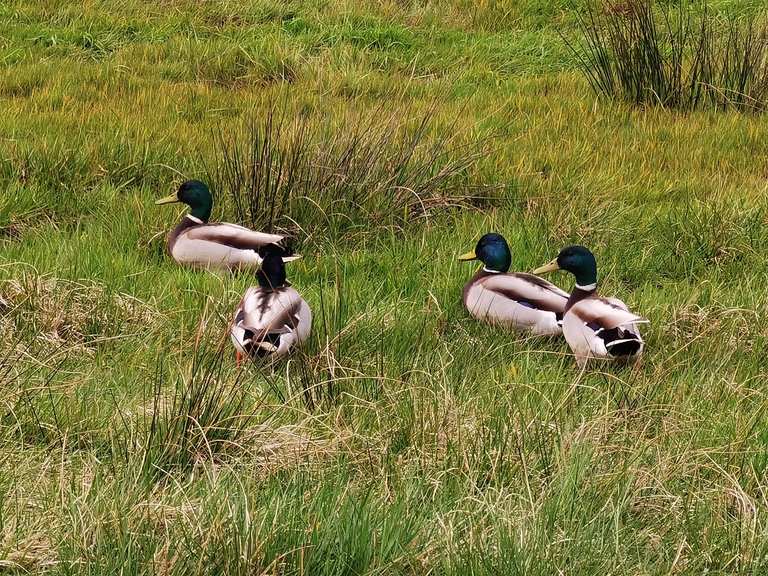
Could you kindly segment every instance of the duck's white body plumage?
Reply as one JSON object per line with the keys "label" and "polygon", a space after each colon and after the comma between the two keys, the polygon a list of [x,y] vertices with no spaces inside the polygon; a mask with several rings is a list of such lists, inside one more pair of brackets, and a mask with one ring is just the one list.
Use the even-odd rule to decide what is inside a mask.
{"label": "duck's white body plumage", "polygon": [[516,329],[530,331],[536,335],[556,335],[562,332],[560,321],[565,310],[569,295],[553,284],[537,276],[521,273],[496,273],[482,269],[464,286],[463,299],[465,307],[472,316],[480,320]]}
{"label": "duck's white body plumage", "polygon": [[[284,240],[284,236],[259,232],[232,223],[205,223],[187,214],[180,223],[170,234],[168,240],[168,250],[175,261],[181,264],[195,267],[228,269],[257,268],[263,260],[256,250],[271,244],[279,244]],[[293,259],[288,256],[285,261]]]}
{"label": "duck's white body plumage", "polygon": [[282,356],[290,352],[294,347],[307,339],[311,331],[312,314],[308,305],[295,289],[288,285],[274,290],[268,290],[261,287],[250,287],[244,295],[235,313],[230,331],[231,340],[238,351],[246,355],[271,356]]}
{"label": "duck's white body plumage", "polygon": [[605,359],[637,359],[642,353],[645,345],[637,325],[648,321],[630,312],[625,303],[615,298],[601,298],[597,294],[575,299],[566,312],[563,319],[563,334],[575,356],[578,364],[583,367],[590,358]]}

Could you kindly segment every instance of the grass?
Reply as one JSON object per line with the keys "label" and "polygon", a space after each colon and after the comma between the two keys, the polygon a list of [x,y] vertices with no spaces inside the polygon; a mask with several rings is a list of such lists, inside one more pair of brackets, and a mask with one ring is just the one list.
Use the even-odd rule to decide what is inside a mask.
{"label": "grass", "polygon": [[[561,35],[579,29],[571,2],[290,2],[94,2],[10,2],[0,4],[0,101],[0,382],[3,392],[0,439],[0,562],[8,572],[211,574],[760,574],[766,571],[766,393],[768,205],[764,197],[768,131],[762,116],[726,111],[677,112],[595,99]],[[470,146],[483,142],[483,154],[462,165],[460,177],[437,185],[434,193],[473,197],[477,185],[492,192],[492,201],[448,206],[408,218],[378,197],[367,198],[384,218],[361,211],[332,228],[304,203],[278,216],[273,225],[292,229],[304,258],[290,265],[289,276],[316,312],[309,345],[285,364],[237,370],[226,336],[226,322],[251,278],[181,270],[164,253],[163,236],[182,212],[153,205],[184,178],[212,176],[225,159],[220,136],[248,151],[252,126],[264,126],[271,110],[308,127],[309,159],[332,158],[363,118],[387,134],[372,183],[378,186],[417,133],[421,160],[450,134],[443,158],[449,166]],[[533,339],[477,324],[462,310],[459,293],[473,266],[454,260],[491,229],[509,239],[515,269],[528,270],[552,258],[565,243],[584,242],[597,254],[603,293],[620,296],[650,320],[644,362],[635,370],[595,365],[581,375],[563,342]],[[724,17],[761,11],[761,2],[710,2],[710,10]],[[237,206],[222,183],[214,218],[238,219]],[[302,188],[302,196],[331,202],[325,189]]]}

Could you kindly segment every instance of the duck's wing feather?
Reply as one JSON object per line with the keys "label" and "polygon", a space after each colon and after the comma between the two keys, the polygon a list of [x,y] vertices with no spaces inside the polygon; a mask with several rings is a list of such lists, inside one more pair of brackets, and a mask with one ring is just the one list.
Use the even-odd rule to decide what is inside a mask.
{"label": "duck's wing feather", "polygon": [[304,301],[293,288],[288,287],[280,290],[268,291],[256,288],[250,288],[246,293],[236,314],[235,319],[236,324],[257,334],[278,333],[284,333],[294,331],[302,319],[301,312]]}
{"label": "duck's wing feather", "polygon": [[647,320],[629,311],[628,307],[622,301],[615,298],[604,298],[592,297],[579,301],[570,308],[569,313],[573,313],[577,317],[585,324],[599,325],[598,329],[610,330],[620,327],[629,327],[641,323],[647,323]]}
{"label": "duck's wing feather", "polygon": [[271,234],[254,231],[239,225],[228,223],[219,223],[217,224],[207,224],[193,227],[185,233],[186,237],[192,240],[202,240],[224,245],[237,249],[250,250],[256,250],[270,244],[280,244],[285,238],[281,235]]}
{"label": "duck's wing feather", "polygon": [[514,274],[498,274],[482,278],[483,287],[505,298],[531,305],[537,309],[549,311],[559,314],[563,313],[569,296],[566,292],[546,280],[530,274],[518,273]]}

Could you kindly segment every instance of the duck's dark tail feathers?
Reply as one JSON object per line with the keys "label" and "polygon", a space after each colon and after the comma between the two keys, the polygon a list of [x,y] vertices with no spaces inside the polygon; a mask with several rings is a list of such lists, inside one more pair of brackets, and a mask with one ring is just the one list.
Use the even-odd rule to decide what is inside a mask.
{"label": "duck's dark tail feathers", "polygon": [[282,258],[287,258],[295,255],[295,252],[293,242],[290,238],[285,238],[279,243],[273,243],[262,246],[255,250],[262,258],[262,259],[269,255],[276,255]]}
{"label": "duck's dark tail feathers", "polygon": [[597,333],[604,341],[606,349],[611,356],[619,358],[622,357],[630,357],[638,353],[642,348],[642,341],[636,333],[618,327],[607,330],[601,330]]}
{"label": "duck's dark tail feathers", "polygon": [[263,358],[272,354],[278,350],[280,343],[281,334],[277,333],[268,333],[260,338],[254,338],[255,334],[252,330],[245,329],[242,346],[249,356],[254,357]]}

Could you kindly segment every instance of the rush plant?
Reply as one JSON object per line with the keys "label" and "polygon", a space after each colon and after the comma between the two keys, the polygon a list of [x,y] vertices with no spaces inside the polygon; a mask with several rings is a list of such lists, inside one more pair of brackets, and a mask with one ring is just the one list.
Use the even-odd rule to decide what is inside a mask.
{"label": "rush plant", "polygon": [[754,16],[721,18],[708,9],[706,4],[691,0],[656,5],[652,0],[607,0],[587,3],[585,13],[577,13],[578,40],[564,38],[577,57],[581,68],[594,92],[606,97],[626,101],[636,105],[659,105],[680,110],[711,109],[735,109],[741,111],[763,111],[768,103],[768,29]]}

